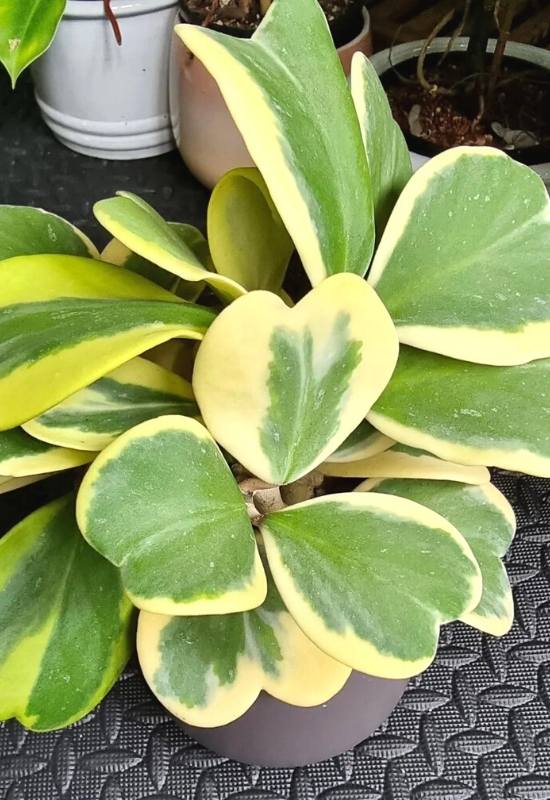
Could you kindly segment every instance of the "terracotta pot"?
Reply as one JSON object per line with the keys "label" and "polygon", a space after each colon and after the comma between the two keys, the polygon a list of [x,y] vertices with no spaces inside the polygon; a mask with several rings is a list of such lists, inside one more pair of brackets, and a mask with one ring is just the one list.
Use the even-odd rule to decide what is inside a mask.
{"label": "terracotta pot", "polygon": [[[173,40],[170,85],[170,103],[173,132],[181,154],[188,167],[198,180],[211,189],[225,173],[233,168],[253,165],[250,155],[215,82],[197,58],[192,57],[182,41],[174,35]],[[364,8],[364,27],[358,36],[338,50],[345,72],[349,74],[353,54],[359,50],[369,56],[372,52],[372,41],[368,11]]]}
{"label": "terracotta pot", "polygon": [[64,14],[51,46],[45,54],[32,65],[36,99],[46,123],[58,139],[69,148],[89,156],[121,160],[155,156],[173,149],[168,102],[169,44],[176,15],[177,0],[114,0],[112,8],[119,22],[122,33],[122,45],[118,46],[105,14],[102,0],[68,0]]}
{"label": "terracotta pot", "polygon": [[[423,41],[421,40],[400,45],[377,53],[370,59],[381,77],[391,69],[418,57],[423,47]],[[505,53],[508,56],[534,66],[542,67],[550,71],[550,52],[534,46],[510,41],[507,45]],[[550,163],[545,162],[530,164],[531,168],[539,174],[548,186],[550,183]],[[449,43],[449,37],[439,37],[434,40],[428,49],[428,53],[442,53],[446,51]],[[418,169],[429,160],[429,156],[417,152],[411,147],[411,156],[414,168]],[[465,52],[468,46],[469,38],[464,37],[456,39],[452,48],[452,52]],[[494,53],[496,41],[493,39],[488,42],[487,53]],[[513,150],[508,153],[513,157]]]}
{"label": "terracotta pot", "polygon": [[234,722],[218,728],[205,729],[184,725],[186,732],[200,743],[222,756],[246,763],[267,767],[295,767],[324,760],[351,749],[375,731],[394,709],[407,686],[407,680],[393,680],[377,678],[354,672],[342,690],[326,704],[311,708],[300,708],[283,703],[266,694],[262,694],[248,712]]}

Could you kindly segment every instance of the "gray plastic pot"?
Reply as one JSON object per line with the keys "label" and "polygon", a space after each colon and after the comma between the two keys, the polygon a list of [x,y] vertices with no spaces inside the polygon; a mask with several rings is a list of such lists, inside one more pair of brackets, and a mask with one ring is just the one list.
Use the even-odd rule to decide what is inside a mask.
{"label": "gray plastic pot", "polygon": [[375,731],[394,709],[406,688],[408,681],[374,678],[354,671],[342,690],[326,704],[311,708],[291,706],[263,693],[249,710],[239,719],[225,726],[205,729],[183,724],[186,732],[201,744],[222,756],[246,763],[266,767],[296,767],[324,760],[351,749]]}
{"label": "gray plastic pot", "polygon": [[[372,56],[371,60],[378,74],[382,76],[390,70],[412,59],[417,59],[424,46],[424,40],[420,40],[399,45],[393,48],[380,51]],[[539,47],[511,41],[506,44],[506,55],[517,60],[526,62],[526,65],[550,70],[550,52]],[[440,37],[434,39],[428,48],[428,53],[442,53],[447,50],[450,41],[448,37]],[[531,167],[542,179],[550,187],[550,162],[532,164]],[[451,52],[466,52],[470,40],[464,36],[455,40],[451,48]],[[426,163],[430,158],[415,152],[411,151],[411,157],[414,169],[418,169]],[[497,42],[492,38],[488,43],[487,52],[493,53]],[[513,156],[513,151],[508,153]]]}

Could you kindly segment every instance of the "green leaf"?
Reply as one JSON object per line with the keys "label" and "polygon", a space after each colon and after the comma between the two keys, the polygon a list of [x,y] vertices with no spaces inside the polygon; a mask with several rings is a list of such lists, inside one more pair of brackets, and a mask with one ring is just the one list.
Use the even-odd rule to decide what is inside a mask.
{"label": "green leaf", "polygon": [[380,677],[403,678],[422,672],[435,656],[440,625],[460,617],[477,606],[481,595],[481,578],[479,568],[470,548],[458,531],[442,517],[430,510],[408,500],[370,492],[325,496],[268,515],[261,527],[271,571],[287,608],[306,635],[326,653],[360,671]]}
{"label": "green leaf", "polygon": [[354,461],[349,461],[342,463],[335,463],[327,462],[319,468],[322,473],[329,476],[352,478],[408,478],[459,481],[470,484],[478,484],[487,483],[491,480],[489,470],[483,466],[469,466],[442,460],[425,451],[395,443],[392,447],[373,456]]}
{"label": "green leaf", "polygon": [[[144,277],[163,288],[176,294],[184,299],[194,302],[200,295],[204,287],[203,282],[188,282],[142,257],[134,253],[117,239],[112,239],[100,254],[103,261],[123,267]],[[186,247],[190,248],[205,269],[211,269],[211,259],[207,241],[198,229],[185,223],[169,222],[170,228],[179,236]]]}
{"label": "green leaf", "polygon": [[200,339],[215,315],[210,310],[181,301],[148,281],[123,269],[90,259],[67,256],[37,255],[0,261],[0,430],[14,427],[35,417],[135,356],[160,343],[175,337]]}
{"label": "green leaf", "polygon": [[240,168],[227,173],[214,188],[208,208],[208,239],[214,264],[218,272],[233,279],[249,291],[263,289],[277,293],[281,288],[293,249],[293,244],[272,201],[264,181],[256,168]]}
{"label": "green leaf", "polygon": [[5,477],[22,478],[30,476],[44,475],[89,463],[95,457],[95,453],[69,449],[53,446],[37,440],[21,429],[16,428],[0,432],[0,475]]}
{"label": "green leaf", "polygon": [[244,288],[231,279],[210,271],[205,268],[181,231],[174,228],[173,223],[168,223],[148,204],[142,198],[127,192],[119,192],[116,197],[110,198],[97,202],[94,206],[94,214],[102,226],[133,253],[187,282],[207,282],[225,300],[229,302],[246,293]]}
{"label": "green leaf", "polygon": [[243,497],[221,453],[205,428],[196,421],[186,417],[164,416],[141,424],[124,434],[100,454],[82,482],[77,504],[77,517],[81,531],[91,545],[120,569],[124,586],[135,605],[153,613],[182,615],[223,614],[254,608],[264,601],[266,589],[265,577]]}
{"label": "green leaf", "polygon": [[98,251],[90,240],[78,229],[60,217],[38,208],[8,205],[1,205],[0,210],[0,260],[23,255],[46,254],[58,254],[99,257]]}
{"label": "green leaf", "polygon": [[172,714],[190,724],[203,727],[213,727],[228,724],[246,712],[263,690],[284,702],[303,707],[319,705],[326,702],[340,690],[350,675],[350,669],[322,652],[302,633],[284,606],[274,584],[270,579],[267,597],[262,606],[252,611],[242,613],[195,617],[173,617],[140,612],[137,643],[139,657],[144,676],[156,696]]}
{"label": "green leaf", "polygon": [[27,517],[0,540],[0,720],[15,717],[25,726],[38,732],[64,727],[82,718],[101,701],[119,676],[131,652],[132,608],[123,591],[118,571],[87,545],[80,535],[74,519],[73,497],[69,496],[51,503]]}
{"label": "green leaf", "polygon": [[388,449],[394,444],[393,440],[385,436],[375,429],[367,420],[363,420],[360,424],[347,438],[333,454],[327,459],[327,463],[344,464],[342,463],[353,462],[371,457]]}
{"label": "green leaf", "polygon": [[397,356],[397,338],[391,321],[385,309],[367,283],[356,274],[333,275],[313,290],[293,308],[288,308],[281,299],[267,292],[253,292],[236,301],[219,315],[199,349],[195,364],[193,387],[205,423],[217,441],[254,475],[269,483],[277,484],[290,483],[313,469],[335,450],[359,424],[391,376]]}
{"label": "green leaf", "polygon": [[377,252],[369,277],[389,311],[398,329],[400,341],[426,350],[469,361],[502,366],[522,363],[550,355],[550,201],[542,180],[529,168],[511,159],[500,150],[478,147],[450,149],[433,159],[414,175],[398,201]]}
{"label": "green leaf", "polygon": [[179,376],[145,359],[137,358],[128,362],[23,426],[24,430],[37,439],[57,445],[91,451],[99,451],[103,449],[122,433],[142,422],[165,414],[199,415],[190,384]]}
{"label": "green leaf", "polygon": [[505,555],[513,540],[516,524],[514,512],[504,496],[493,485],[469,486],[454,482],[422,480],[401,480],[382,479],[367,482],[358,487],[358,491],[373,490],[377,492],[407,498],[423,505],[442,515],[459,530],[469,544],[481,570],[483,585],[481,600],[475,608],[461,617],[463,621],[489,634],[501,636],[508,632],[513,622],[514,606],[512,594],[506,571],[501,559]]}
{"label": "green leaf", "polygon": [[397,200],[413,173],[411,159],[405,138],[399,126],[395,121],[385,90],[370,60],[363,53],[356,53],[352,61],[351,85],[353,98],[360,124],[371,177],[373,199],[377,236],[381,236]]}
{"label": "green leaf", "polygon": [[369,414],[369,420],[383,433],[412,447],[424,449],[443,459],[460,463],[494,466],[550,478],[550,404],[548,400],[548,388],[550,384],[550,358],[512,367],[501,367],[472,364],[402,346],[397,366],[391,380]]}
{"label": "green leaf", "polygon": [[321,8],[311,0],[277,0],[270,8],[251,40],[230,37],[200,26],[178,25],[175,30],[189,49],[205,66],[216,81],[253,159],[263,176],[284,223],[296,246],[308,275],[314,285],[335,272],[353,272],[364,276],[370,261],[374,244],[374,224],[369,173],[357,118],[345,77]]}
{"label": "green leaf", "polygon": [[10,76],[13,88],[22,71],[48,48],[53,38],[65,8],[66,0],[5,0],[0,5],[0,62],[4,64]]}

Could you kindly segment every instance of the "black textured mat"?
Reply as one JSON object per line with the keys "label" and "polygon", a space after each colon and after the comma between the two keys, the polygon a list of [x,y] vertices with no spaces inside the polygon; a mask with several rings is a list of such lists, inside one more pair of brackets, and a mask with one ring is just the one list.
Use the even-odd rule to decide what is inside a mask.
{"label": "black textured mat", "polygon": [[[131,666],[103,704],[84,720],[63,732],[38,735],[27,733],[13,720],[0,726],[0,796],[6,800],[198,800],[348,800],[453,800],[550,799],[550,481],[497,473],[494,480],[514,505],[520,529],[506,561],[514,588],[516,619],[512,631],[500,641],[458,623],[444,628],[436,662],[426,673],[413,681],[397,709],[380,731],[352,751],[325,763],[298,770],[272,770],[247,767],[214,756],[188,739],[152,697],[136,667]],[[3,77],[0,81],[0,202],[39,205],[69,218],[102,245],[105,241],[92,219],[91,204],[121,188],[139,192],[166,216],[203,226],[207,195],[191,178],[175,154],[140,162],[106,162],[79,156],[57,144],[40,121],[26,82],[12,96]],[[5,497],[0,504],[0,523],[6,519],[14,504]]]}

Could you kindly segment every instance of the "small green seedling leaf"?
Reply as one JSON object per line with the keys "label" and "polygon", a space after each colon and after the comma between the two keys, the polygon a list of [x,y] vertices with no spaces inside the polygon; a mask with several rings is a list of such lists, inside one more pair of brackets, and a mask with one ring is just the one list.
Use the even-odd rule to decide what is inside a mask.
{"label": "small green seedling leaf", "polygon": [[467,363],[407,347],[401,347],[397,367],[391,380],[368,416],[372,424],[387,435],[412,447],[426,450],[442,459],[462,464],[495,466],[550,478],[550,405],[547,398],[550,375],[550,358],[512,367],[498,367]]}
{"label": "small green seedling leaf", "polygon": [[326,702],[340,690],[350,675],[350,669],[319,650],[302,632],[286,609],[271,579],[266,599],[261,607],[245,613],[195,617],[173,617],[141,612],[138,627],[137,648],[143,673],[153,692],[172,714],[189,724],[202,727],[214,727],[228,724],[246,712],[262,689],[283,702],[302,707],[318,705]]}
{"label": "small green seedling leaf", "polygon": [[[315,285],[330,275],[341,271],[365,275],[373,252],[375,233],[369,173],[359,125],[345,77],[321,8],[310,0],[277,0],[269,9],[257,31],[250,40],[227,36],[200,26],[178,25],[175,30],[189,49],[204,65],[216,81],[254,161],[262,174],[285,225],[296,246],[311,282]],[[304,46],[304,31],[307,31],[307,46]]]}
{"label": "small green seedling leaf", "polygon": [[68,256],[36,255],[3,260],[0,266],[0,430],[10,429],[30,420],[142,352],[174,337],[200,339],[215,316],[212,311],[180,300],[141,277],[123,269],[90,259]]}
{"label": "small green seedling leaf", "polygon": [[116,681],[131,654],[132,622],[132,607],[123,590],[118,571],[91,548],[80,535],[74,519],[74,497],[70,496],[53,502],[30,515],[0,540],[0,721],[15,717],[26,727],[38,732],[65,727],[82,718],[100,702]]}
{"label": "small green seedling leaf", "polygon": [[514,512],[504,496],[491,483],[478,486],[469,486],[459,483],[443,481],[379,479],[363,483],[357,491],[371,491],[407,498],[423,505],[442,515],[458,529],[469,544],[480,567],[483,581],[483,590],[480,602],[474,609],[462,616],[462,620],[484,632],[498,636],[506,634],[511,629],[514,613],[514,605],[510,585],[502,559],[513,541],[516,525]]}
{"label": "small green seedling leaf", "polygon": [[401,342],[458,359],[500,366],[519,364],[550,356],[550,201],[543,182],[535,172],[495,148],[461,147],[449,150],[434,158],[414,175],[401,195],[385,231],[368,278],[387,307],[397,327]]}
{"label": "small green seedling leaf", "polygon": [[198,413],[190,384],[179,376],[143,358],[137,358],[128,362],[84,389],[71,396],[39,417],[23,425],[24,430],[36,438],[56,445],[90,451],[99,451],[103,449],[121,434],[140,423],[166,414],[179,414],[196,417]]}
{"label": "small green seedling leaf", "polygon": [[335,450],[360,423],[391,376],[397,356],[397,338],[391,321],[379,299],[364,280],[356,274],[333,275],[313,290],[293,308],[287,307],[281,299],[267,292],[253,292],[235,302],[221,313],[205,338],[197,355],[193,379],[193,387],[202,416],[216,440],[253,474],[272,484],[290,483],[313,469]]}
{"label": "small green seedling leaf", "polygon": [[81,531],[90,544],[120,569],[125,588],[135,605],[153,613],[175,615],[225,614],[255,608],[265,600],[266,580],[243,497],[223,456],[206,429],[194,419],[176,416],[165,416],[141,424],[124,434],[100,454],[82,482],[77,503],[77,517]]}
{"label": "small green seedling leaf", "polygon": [[240,168],[227,173],[215,187],[208,208],[208,237],[214,265],[218,272],[234,280],[249,291],[263,289],[279,293],[294,248],[291,240],[272,201],[265,183],[258,170],[253,168]]}
{"label": "small green seedling leaf", "polygon": [[410,500],[370,492],[325,496],[268,515],[261,527],[271,571],[287,608],[306,635],[325,652],[357,670],[376,676],[396,679],[412,676],[426,669],[435,656],[440,625],[463,616],[478,605],[481,595],[481,574],[470,547],[458,531],[440,515]]}

